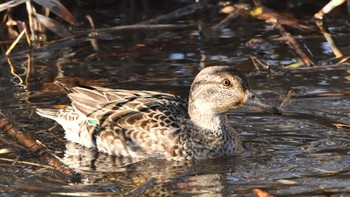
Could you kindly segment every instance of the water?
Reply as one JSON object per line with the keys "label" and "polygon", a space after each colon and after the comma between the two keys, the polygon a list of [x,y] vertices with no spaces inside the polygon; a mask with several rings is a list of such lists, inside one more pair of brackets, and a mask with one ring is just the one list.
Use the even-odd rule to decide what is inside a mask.
{"label": "water", "polygon": [[[41,163],[25,150],[14,147],[14,152],[0,155],[0,190],[5,195],[13,194],[42,195],[117,195],[134,194],[130,191],[149,180],[151,184],[144,195],[219,196],[254,196],[252,189],[260,188],[272,194],[284,196],[296,195],[303,196],[349,196],[350,152],[349,144],[350,134],[348,129],[335,127],[335,123],[349,124],[350,104],[348,95],[323,96],[318,94],[349,92],[349,75],[347,66],[331,67],[327,69],[289,70],[280,70],[281,66],[295,61],[295,56],[283,43],[275,40],[278,36],[278,32],[268,30],[268,25],[260,21],[244,17],[240,17],[227,27],[214,32],[209,28],[218,21],[220,15],[205,11],[202,16],[194,15],[178,19],[179,22],[191,22],[202,24],[203,34],[199,34],[197,27],[193,27],[174,31],[158,31],[122,33],[112,33],[97,40],[99,50],[93,49],[90,40],[76,40],[75,44],[35,53],[28,73],[26,56],[17,56],[12,59],[16,74],[20,76],[22,82],[10,72],[10,66],[5,60],[1,61],[3,66],[0,72],[1,111],[7,115],[10,121],[24,132],[41,141],[66,163],[81,173],[84,180],[78,184],[71,184],[48,169],[14,161]],[[77,82],[86,85],[96,85],[116,88],[153,90],[176,93],[186,97],[192,80],[201,68],[212,64],[231,64],[247,73],[251,88],[269,103],[278,106],[289,90],[293,89],[297,94],[286,107],[282,116],[266,114],[245,109],[234,111],[228,115],[232,124],[240,133],[249,151],[244,154],[232,157],[192,163],[179,163],[160,160],[136,161],[112,157],[83,148],[78,145],[67,142],[63,139],[63,130],[52,121],[40,117],[34,113],[36,108],[70,103],[63,92],[51,83],[57,79],[72,83]],[[96,11],[87,9],[75,10],[78,19],[83,21],[83,16],[88,13],[95,17],[97,28],[119,24],[122,19],[132,23],[140,21],[143,15],[153,18],[151,13],[167,12],[183,5],[177,2],[171,10],[162,4],[157,6],[137,5],[134,9],[145,6],[151,9],[134,15],[125,13],[125,9],[116,10],[99,7]],[[334,62],[322,35],[315,33],[311,36],[301,33],[321,65]],[[346,16],[340,16],[345,18],[327,22],[332,24],[331,29],[344,53],[349,52]],[[257,72],[250,59],[251,54],[266,62],[272,67],[272,73]],[[10,148],[14,146],[9,137],[1,132],[0,148]],[[257,48],[246,48],[245,43],[256,38],[263,39]],[[81,24],[79,28],[86,28],[87,24]]]}

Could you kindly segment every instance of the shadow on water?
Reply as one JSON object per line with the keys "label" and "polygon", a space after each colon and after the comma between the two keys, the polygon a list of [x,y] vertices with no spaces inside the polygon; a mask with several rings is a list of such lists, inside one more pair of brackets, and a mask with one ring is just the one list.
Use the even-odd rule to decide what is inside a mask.
{"label": "shadow on water", "polygon": [[[174,31],[166,31],[119,33],[109,34],[97,39],[99,50],[93,49],[90,44],[91,39],[75,40],[74,44],[61,48],[57,47],[53,49],[36,53],[26,85],[21,84],[18,78],[12,74],[9,65],[2,61],[3,67],[0,72],[0,108],[16,126],[47,146],[66,163],[81,173],[83,177],[82,183],[72,184],[56,176],[48,166],[35,166],[31,163],[21,163],[21,161],[36,163],[40,162],[24,149],[15,149],[5,134],[1,132],[0,150],[4,148],[13,148],[13,152],[0,154],[0,189],[3,194],[54,195],[125,195],[138,196],[137,191],[132,190],[145,183],[150,184],[144,195],[217,196],[253,196],[252,189],[260,188],[272,194],[284,196],[296,195],[307,196],[349,195],[350,155],[350,131],[345,128],[338,128],[333,124],[350,124],[350,103],[348,95],[334,96],[316,96],[321,94],[349,91],[349,74],[344,67],[320,70],[278,71],[267,74],[263,72],[254,75],[254,66],[249,59],[251,55],[258,56],[274,68],[295,61],[294,57],[283,43],[274,41],[275,32],[268,31],[266,23],[243,17],[239,18],[227,27],[213,32],[209,27],[217,21],[220,15],[204,12],[202,17],[195,15],[179,19],[179,23],[186,21],[204,24],[202,35],[198,37],[198,29],[193,27]],[[144,89],[178,93],[186,98],[192,79],[201,67],[212,64],[231,64],[246,72],[252,89],[268,102],[277,106],[290,89],[296,90],[300,97],[293,97],[281,116],[277,116],[241,109],[228,114],[232,124],[241,134],[243,140],[249,149],[247,153],[233,157],[192,163],[179,163],[160,160],[137,161],[112,157],[66,142],[63,138],[63,130],[51,121],[40,117],[33,112],[37,108],[70,103],[64,93],[51,83],[57,79],[73,83],[78,82],[85,85],[96,85],[127,89]],[[92,15],[99,27],[123,24],[136,22],[160,12],[165,13],[174,10],[162,4],[151,8],[141,3],[135,5],[133,14],[118,6],[111,8],[99,7],[95,10],[88,6],[83,9],[74,11],[78,19],[82,19],[87,13]],[[318,58],[332,61],[332,57],[321,34],[308,37],[307,42]],[[338,42],[344,51],[349,51],[348,39],[349,33],[342,20],[334,20],[333,33],[337,35]],[[18,56],[12,62],[19,77],[24,79],[27,63],[25,57]],[[262,39],[263,43],[257,48],[247,48],[243,44],[254,38]],[[143,6],[149,8],[139,13],[136,10]],[[121,1],[125,7],[132,6],[125,1]],[[180,2],[173,5],[179,8],[184,4]],[[79,28],[86,29],[88,25],[82,24]],[[117,7],[120,12],[113,11]]]}

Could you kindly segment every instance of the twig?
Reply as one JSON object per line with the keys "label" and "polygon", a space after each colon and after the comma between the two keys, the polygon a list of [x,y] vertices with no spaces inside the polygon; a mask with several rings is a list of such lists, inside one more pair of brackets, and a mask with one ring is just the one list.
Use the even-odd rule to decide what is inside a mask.
{"label": "twig", "polygon": [[26,31],[26,29],[23,29],[16,39],[11,45],[7,51],[6,51],[5,55],[8,56],[19,41],[22,37]]}
{"label": "twig", "polygon": [[324,36],[330,46],[332,50],[332,51],[336,57],[337,58],[342,57],[343,55],[343,54],[340,50],[336,45],[330,33],[328,33],[323,25],[322,21],[318,20],[315,22],[317,26],[320,30],[320,31]]}
{"label": "twig", "polygon": [[273,26],[277,29],[278,29],[286,41],[288,45],[292,48],[299,57],[300,60],[302,64],[308,66],[315,65],[315,64],[304,51],[303,51],[298,43],[289,32],[285,31],[285,30],[282,26],[278,21],[277,19],[273,19],[268,21],[275,25]]}
{"label": "twig", "polygon": [[31,47],[32,45],[30,38],[30,34],[29,36],[28,31],[26,24],[24,22],[20,21],[16,21],[17,25],[17,26],[21,32],[22,31],[25,30],[26,39],[29,46]]}
{"label": "twig", "polygon": [[341,92],[334,92],[314,94],[310,94],[296,95],[292,95],[292,98],[307,98],[324,97],[335,97],[346,96],[350,95],[350,90],[345,90]]}
{"label": "twig", "polygon": [[338,66],[344,63],[350,59],[350,56],[348,56],[343,58],[341,60],[334,65]]}
{"label": "twig", "polygon": [[0,158],[1,161],[4,161],[18,163],[28,165],[39,167],[50,169],[54,169],[53,167],[48,165],[44,165],[36,163],[24,161],[20,161],[12,159],[6,158]]}
{"label": "twig", "polygon": [[239,12],[240,14],[239,10],[236,10],[234,11],[227,16],[217,24],[211,27],[213,29],[217,29],[222,28],[228,25],[230,21],[234,19],[235,17],[236,19],[238,15],[239,17]]}
{"label": "twig", "polygon": [[350,129],[350,125],[348,124],[336,123],[332,124],[338,128]]}
{"label": "twig", "polygon": [[318,19],[322,19],[324,15],[330,12],[331,10],[345,2],[347,0],[332,0],[327,4],[318,12],[314,15],[314,18]]}
{"label": "twig", "polygon": [[270,68],[267,64],[264,63],[256,57],[254,56],[250,56],[251,59],[254,65],[257,69],[258,71],[260,70],[258,64],[265,68],[267,70],[271,69]]}
{"label": "twig", "polygon": [[253,56],[250,56],[250,58],[257,71],[260,71],[260,69],[258,65],[257,64],[257,60],[256,62],[257,58]]}
{"label": "twig", "polygon": [[[90,38],[90,42],[92,46],[95,51],[99,51],[100,48],[98,44],[97,39],[92,38],[91,40]],[[86,15],[85,17],[88,21],[92,29],[95,29],[95,25],[93,20],[91,16],[90,15]]]}
{"label": "twig", "polygon": [[37,156],[51,166],[56,170],[61,173],[61,174],[70,176],[72,182],[80,182],[80,175],[70,168],[65,164],[56,156],[50,152],[48,148],[38,141],[34,141],[32,138],[20,131],[13,127],[5,118],[1,118],[0,121],[0,129],[4,131],[9,135],[13,137],[19,141],[20,143],[26,147]]}
{"label": "twig", "polygon": [[201,4],[197,3],[198,4],[192,4],[179,9],[164,15],[159,16],[155,18],[138,23],[139,24],[152,24],[161,22],[166,21],[188,15],[196,12],[197,10],[205,8],[205,6]]}
{"label": "twig", "polygon": [[141,195],[143,193],[148,189],[151,188],[156,180],[157,179],[153,177],[151,178],[146,182],[135,188],[126,195],[131,196],[132,196],[132,197]]}
{"label": "twig", "polygon": [[243,4],[239,4],[235,6],[232,7],[234,8],[232,12],[229,14],[223,19],[220,22],[213,26],[211,28],[215,30],[216,29],[222,28],[226,26],[230,23],[230,21],[236,18],[243,12],[248,10],[248,5]]}
{"label": "twig", "polygon": [[[350,63],[344,62],[341,64],[331,64],[321,65],[306,67],[298,67],[294,69],[291,69],[287,72],[294,73],[302,73],[304,74],[308,72],[310,73],[312,72],[329,71],[342,70],[346,70],[350,68]],[[283,67],[282,70],[287,68],[288,67]]]}
{"label": "twig", "polygon": [[102,28],[87,30],[75,32],[75,35],[79,36],[84,35],[90,34],[91,33],[110,32],[124,31],[135,30],[150,30],[169,29],[178,29],[185,28],[193,26],[194,25],[182,25],[176,24],[178,25],[168,24],[156,24],[152,25],[140,24],[136,24],[132,25],[127,25],[111,27],[106,28]]}
{"label": "twig", "polygon": [[35,38],[35,29],[33,19],[33,9],[31,3],[31,2],[32,1],[28,0],[26,2],[26,7],[28,15],[29,22],[29,26],[31,31],[31,40],[33,40],[34,42]]}
{"label": "twig", "polygon": [[293,90],[289,90],[287,96],[284,98],[279,107],[279,109],[283,111],[290,102],[290,99],[295,95],[295,91]]}

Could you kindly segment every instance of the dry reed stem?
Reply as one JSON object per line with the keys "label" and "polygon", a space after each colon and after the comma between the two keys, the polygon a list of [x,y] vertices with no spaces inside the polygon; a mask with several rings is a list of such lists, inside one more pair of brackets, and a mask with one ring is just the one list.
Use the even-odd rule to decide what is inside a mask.
{"label": "dry reed stem", "polygon": [[25,23],[22,23],[23,29],[24,27],[27,42],[30,47],[32,46],[32,44],[29,33],[28,32],[27,27]]}
{"label": "dry reed stem", "polygon": [[0,158],[1,162],[2,161],[12,162],[13,164],[13,165],[17,163],[22,164],[28,165],[32,166],[45,168],[48,169],[55,169],[52,166],[40,164],[31,162],[23,161],[19,161],[16,159],[17,160],[13,159],[5,158]]}
{"label": "dry reed stem", "polygon": [[5,55],[8,56],[9,56],[9,55],[13,49],[17,44],[22,37],[26,31],[26,29],[23,29],[16,39],[11,45],[7,51],[6,51]]}
{"label": "dry reed stem", "polygon": [[345,56],[347,57],[342,58],[340,61],[335,64],[337,66],[341,65],[346,62],[350,59],[350,56]]}
{"label": "dry reed stem", "polygon": [[322,21],[319,20],[315,22],[317,26],[320,30],[320,31],[324,36],[326,40],[330,46],[332,50],[332,51],[336,57],[337,58],[342,57],[343,55],[343,54],[340,50],[336,45],[333,39],[331,34],[327,32],[324,26],[323,25]]}
{"label": "dry reed stem", "polygon": [[287,96],[284,98],[279,107],[279,109],[283,111],[290,102],[291,98],[295,95],[295,91],[293,90],[289,90]]}
{"label": "dry reed stem", "polygon": [[26,2],[26,7],[28,15],[29,23],[29,25],[31,33],[31,40],[35,40],[35,31],[33,17],[33,9],[31,3],[31,2],[32,1],[28,0]]}
{"label": "dry reed stem", "polygon": [[318,19],[322,19],[325,14],[327,14],[336,7],[344,3],[347,0],[332,0],[327,4],[318,12],[314,15],[314,18]]}

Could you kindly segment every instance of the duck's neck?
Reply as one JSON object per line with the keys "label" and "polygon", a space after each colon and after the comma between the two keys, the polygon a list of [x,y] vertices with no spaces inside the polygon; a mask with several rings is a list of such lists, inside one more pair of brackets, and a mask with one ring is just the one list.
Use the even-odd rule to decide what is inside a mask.
{"label": "duck's neck", "polygon": [[209,132],[213,134],[220,135],[225,131],[228,126],[228,123],[227,118],[225,114],[217,114],[205,112],[204,113],[192,107],[193,108],[189,108],[189,114],[191,119],[195,126],[196,126],[202,130]]}

